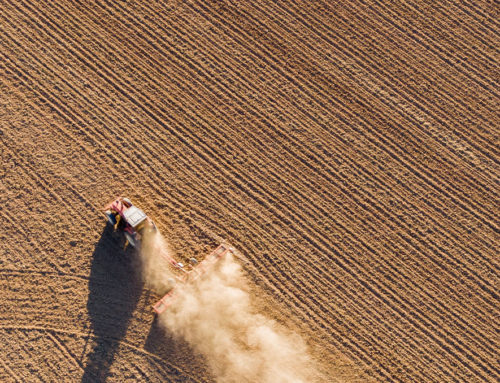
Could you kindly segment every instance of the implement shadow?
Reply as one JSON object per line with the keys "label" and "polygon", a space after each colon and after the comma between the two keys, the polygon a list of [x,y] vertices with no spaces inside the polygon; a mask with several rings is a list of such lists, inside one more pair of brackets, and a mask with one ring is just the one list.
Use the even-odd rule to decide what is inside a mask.
{"label": "implement shadow", "polygon": [[92,350],[88,356],[84,373],[82,379],[82,383],[99,382],[104,382],[110,373],[110,369],[121,340],[124,336],[131,318],[141,295],[143,285],[140,274],[139,262],[130,246],[124,251],[125,241],[119,233],[115,233],[110,225],[106,225],[97,244],[92,256],[92,263],[89,284],[89,294],[87,307],[91,323],[91,330],[95,338],[95,342]]}

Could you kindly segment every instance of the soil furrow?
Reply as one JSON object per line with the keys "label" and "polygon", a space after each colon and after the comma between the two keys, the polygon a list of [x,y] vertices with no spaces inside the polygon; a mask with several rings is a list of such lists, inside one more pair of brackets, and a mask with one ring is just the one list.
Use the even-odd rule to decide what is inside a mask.
{"label": "soil furrow", "polygon": [[[464,197],[462,193],[457,190],[449,184],[441,184],[437,181],[436,177],[431,174],[431,169],[420,167],[420,171],[415,168],[415,162],[408,158],[406,162],[401,165],[418,176],[439,193],[452,201],[466,211],[472,214],[478,219],[491,228],[495,233],[500,233],[500,231],[493,222],[494,220],[490,217],[484,218],[482,214],[489,215],[480,210],[478,212],[476,204]],[[379,145],[390,154],[395,161],[399,161],[399,156],[404,156],[405,150],[394,145],[385,137],[373,131],[371,132],[380,143]],[[216,26],[234,31],[235,34],[245,37],[245,33],[238,29],[238,27],[232,24],[226,24],[227,26],[223,26],[219,17],[206,8],[200,5],[202,9],[210,14],[212,18],[207,17],[209,21],[213,22]],[[264,55],[252,50],[253,53],[267,64],[282,74],[286,78],[293,83],[295,82],[292,77],[288,76],[275,66],[270,63],[271,56]],[[234,36],[235,40],[243,46],[245,45],[240,37]],[[460,202],[467,199],[467,204]],[[359,118],[363,119],[363,117],[358,115]],[[471,205],[470,209],[467,205]]]}
{"label": "soil furrow", "polygon": [[[392,89],[394,88],[394,81],[397,85],[397,93],[393,90],[390,92],[393,93],[400,94],[402,99],[410,105],[412,105],[414,99],[419,97],[419,93],[414,93],[411,98],[405,90],[407,88],[412,89],[412,83],[403,83],[399,80],[391,75],[391,73],[375,72],[375,76],[382,81],[389,84],[392,82]],[[418,115],[423,113],[426,117],[427,121],[431,117],[435,119],[441,125],[446,127],[451,124],[459,130],[461,126],[451,122],[447,116],[442,115],[439,117],[435,115],[435,112],[431,114],[429,108],[433,108],[435,104],[421,97],[421,101],[425,104],[425,109],[415,103],[418,112],[415,113],[418,123],[414,124],[415,129],[420,129],[423,118]],[[346,57],[344,62],[348,61],[349,57],[356,60],[357,64],[361,62],[360,58],[363,58],[363,63],[368,63],[371,65],[364,69],[370,71],[376,68],[380,71],[381,65],[379,64],[385,60],[384,56],[376,57],[379,59],[379,63],[374,62],[361,51],[352,46],[341,49],[341,50]],[[389,93],[382,90],[379,85],[374,85],[366,90],[372,93],[374,89],[377,90],[376,97],[384,96],[388,103],[392,104],[396,107],[401,106],[401,102],[395,104],[390,101],[396,99],[395,95],[390,97]],[[260,14],[256,20],[265,20],[266,15],[272,15],[276,10],[272,8],[264,8],[263,14]],[[340,74],[344,70],[348,69],[352,72],[355,68],[346,64],[342,66],[337,64],[337,70]],[[377,43],[370,46],[370,52],[373,56],[375,50],[381,38],[376,39],[372,37],[372,41]],[[325,65],[325,62],[329,62],[330,54],[326,52],[322,52],[320,57],[323,59],[322,64]],[[477,147],[476,142],[480,135],[476,135],[472,141],[468,140],[468,144]],[[304,42],[304,38],[298,34],[293,37],[300,41]],[[408,108],[403,106],[405,114],[403,117],[408,118],[410,113],[406,112]],[[401,60],[401,54],[397,57],[390,57],[394,61]],[[349,51],[357,52],[358,56],[350,56]],[[462,102],[462,100],[455,97],[452,103]],[[485,119],[483,122],[487,125],[491,123],[490,119]],[[490,143],[490,140],[483,140],[487,147]],[[282,25],[279,26],[289,31],[290,28]],[[403,62],[402,68],[411,66]],[[336,19],[342,15],[340,14],[334,14]],[[374,28],[374,32],[376,33],[380,31],[380,29]],[[315,41],[307,42],[307,44],[315,44],[316,40]],[[450,100],[450,93],[447,93],[446,97]],[[461,90],[459,89],[454,89],[455,94]],[[361,40],[365,38],[364,36],[358,36]],[[339,44],[335,44],[335,48],[339,48]],[[441,144],[446,145],[446,143],[440,140]],[[488,154],[489,157],[495,158],[495,156]],[[317,48],[316,50],[311,50],[311,52],[318,52]],[[353,72],[354,77],[356,77],[357,72]],[[428,81],[429,85],[435,81]],[[471,110],[469,105],[468,107],[467,112]],[[356,36],[356,31],[351,32]],[[305,27],[308,23],[302,23]],[[444,86],[439,89],[445,90]],[[454,150],[454,148],[451,148],[447,145],[449,149]],[[460,154],[460,152],[455,151],[456,154]],[[343,22],[342,17],[339,21]],[[355,15],[360,12],[354,12]],[[402,45],[399,42],[397,46]],[[483,148],[478,147],[480,151]],[[336,56],[338,56],[338,52],[336,52]],[[469,133],[467,129],[465,133]],[[363,20],[367,20],[365,17]],[[446,84],[448,87],[450,84]],[[470,163],[474,166],[474,163]],[[360,85],[363,86],[362,82]],[[327,41],[332,42],[332,40]]]}

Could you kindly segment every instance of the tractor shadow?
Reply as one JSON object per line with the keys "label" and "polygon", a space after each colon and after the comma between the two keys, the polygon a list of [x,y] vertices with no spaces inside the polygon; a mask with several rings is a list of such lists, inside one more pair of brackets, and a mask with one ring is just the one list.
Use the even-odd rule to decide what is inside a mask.
{"label": "tractor shadow", "polygon": [[[110,225],[106,225],[92,255],[92,262],[89,283],[89,295],[87,305],[90,322],[89,335],[93,334],[92,350],[88,354],[82,379],[82,383],[99,382],[104,382],[110,373],[110,369],[121,340],[125,335],[131,318],[140,298],[143,286],[140,274],[140,267],[134,252],[130,247],[124,248],[125,241],[119,233],[115,233]],[[86,353],[87,343],[82,353]]]}

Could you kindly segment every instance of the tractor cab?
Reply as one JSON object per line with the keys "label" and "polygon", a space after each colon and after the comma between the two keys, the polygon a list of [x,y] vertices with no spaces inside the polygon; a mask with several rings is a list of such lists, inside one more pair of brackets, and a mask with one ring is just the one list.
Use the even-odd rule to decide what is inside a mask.
{"label": "tractor cab", "polygon": [[123,212],[123,217],[127,224],[128,224],[135,229],[137,229],[141,224],[142,223],[147,220],[147,216],[142,210],[137,207],[133,205]]}
{"label": "tractor cab", "polygon": [[132,203],[128,198],[118,197],[105,207],[104,210],[110,224],[122,231],[129,244],[134,247],[139,246],[144,229],[149,228],[156,229],[153,221],[139,208],[132,204]]}

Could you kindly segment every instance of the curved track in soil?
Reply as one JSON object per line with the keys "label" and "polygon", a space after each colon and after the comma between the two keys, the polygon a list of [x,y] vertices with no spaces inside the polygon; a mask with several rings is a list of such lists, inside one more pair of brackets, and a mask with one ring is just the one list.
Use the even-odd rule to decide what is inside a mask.
{"label": "curved track in soil", "polygon": [[499,174],[499,37],[498,8],[488,2],[389,2],[357,0],[334,5],[327,1],[304,2],[296,1],[94,1],[85,6],[63,1],[6,0],[0,9],[0,123],[1,127],[0,214],[4,229],[0,234],[0,278],[2,297],[0,315],[0,381],[214,381],[202,357],[155,326],[150,307],[157,297],[142,287],[133,253],[123,249],[123,240],[106,228],[99,209],[117,194],[128,195],[155,219],[179,258],[203,254],[225,238],[240,250],[264,311],[304,337],[326,381],[469,382],[499,381]]}

